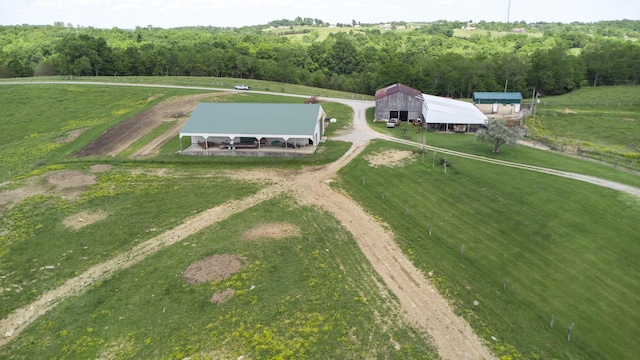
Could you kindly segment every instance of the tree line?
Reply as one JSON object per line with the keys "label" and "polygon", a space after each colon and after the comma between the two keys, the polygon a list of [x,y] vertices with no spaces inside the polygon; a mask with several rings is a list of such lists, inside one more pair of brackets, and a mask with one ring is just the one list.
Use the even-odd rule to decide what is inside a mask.
{"label": "tree line", "polygon": [[[519,22],[508,24],[480,22],[474,25],[477,30],[454,34],[468,23],[443,21],[416,25],[395,22],[392,29],[384,29],[374,24],[362,25],[354,20],[351,25],[332,32],[321,41],[319,30],[329,24],[318,19],[298,18],[293,21],[281,20],[272,22],[270,26],[303,26],[298,36],[284,36],[265,31],[269,26],[233,28],[200,27],[173,29],[140,26],[132,30],[79,27],[57,23],[51,26],[0,26],[0,77],[22,77],[52,75],[97,76],[198,76],[248,78],[306,85],[372,95],[379,88],[399,82],[431,94],[461,98],[470,97],[474,91],[518,91],[526,95],[534,88],[543,94],[554,95],[569,92],[582,86],[637,84],[640,77],[640,44],[633,36],[640,36],[640,21],[621,20],[590,24],[527,23]],[[526,30],[525,35],[500,31],[518,26]]]}

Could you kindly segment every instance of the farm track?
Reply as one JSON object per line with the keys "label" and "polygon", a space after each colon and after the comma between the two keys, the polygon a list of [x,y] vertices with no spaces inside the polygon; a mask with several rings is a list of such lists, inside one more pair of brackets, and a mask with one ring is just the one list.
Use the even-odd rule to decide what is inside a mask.
{"label": "farm track", "polygon": [[[205,227],[284,192],[293,192],[302,203],[322,207],[339,220],[352,235],[375,270],[398,298],[408,320],[428,334],[443,359],[491,359],[495,358],[463,319],[455,314],[450,306],[425,277],[405,256],[393,239],[393,235],[385,226],[368,214],[354,201],[346,195],[332,190],[327,183],[341,167],[347,164],[361,152],[369,141],[377,138],[418,147],[423,145],[377,133],[368,127],[364,113],[367,108],[373,106],[373,102],[322,98],[320,100],[340,102],[352,107],[354,111],[353,131],[336,138],[354,144],[341,159],[328,165],[291,173],[250,172],[233,174],[238,177],[258,181],[269,180],[275,183],[248,198],[224,204],[188,219],[181,225],[136,247],[129,252],[94,267],[44,295],[35,302],[16,311],[7,318],[0,321],[0,334],[11,332],[12,336],[0,338],[0,347],[6,344],[33,321],[69,296],[80,294],[94,283],[130,266],[164,247],[175,243]],[[492,159],[429,146],[425,146],[426,149],[469,159],[579,180],[625,192],[640,197],[640,189],[592,177],[562,171]],[[154,87],[187,88],[191,87],[151,85]],[[196,88],[211,91],[228,89]],[[116,85],[105,83],[90,83],[97,85]],[[57,82],[67,84],[80,84],[77,82]],[[131,86],[145,86],[138,83]]]}

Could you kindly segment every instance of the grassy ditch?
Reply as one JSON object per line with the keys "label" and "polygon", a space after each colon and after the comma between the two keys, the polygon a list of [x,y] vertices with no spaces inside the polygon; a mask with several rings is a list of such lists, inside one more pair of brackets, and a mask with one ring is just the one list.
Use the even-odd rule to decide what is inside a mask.
{"label": "grassy ditch", "polygon": [[[234,358],[241,356],[256,359],[338,358],[343,359],[384,358],[396,359],[437,358],[437,354],[405,320],[394,297],[380,286],[380,281],[349,234],[330,216],[313,208],[302,207],[286,196],[280,196],[213,225],[96,285],[84,294],[69,300],[38,320],[18,338],[0,350],[0,357],[17,358],[98,358],[106,356],[124,359],[155,358],[175,359]],[[240,256],[243,267],[223,279],[193,285],[187,284],[182,274],[189,265],[210,256],[223,254]],[[211,303],[212,294],[230,289],[236,292],[223,303]],[[267,229],[279,225],[288,227],[288,232],[275,235]],[[113,236],[105,231],[94,236],[112,242]]]}
{"label": "grassy ditch", "polygon": [[[640,293],[639,265],[635,260],[640,254],[637,238],[639,232],[640,202],[635,198],[590,184],[448,156],[450,164],[446,172],[432,152],[410,156],[399,166],[370,166],[367,157],[372,154],[415,149],[380,141],[372,144],[361,155],[342,170],[339,184],[376,217],[391,225],[403,250],[453,304],[457,312],[465,317],[498,355],[513,358],[632,358],[640,349],[635,339],[640,337],[637,293]],[[566,340],[571,322],[575,324],[570,343]],[[552,329],[549,322],[553,315],[555,320]]]}

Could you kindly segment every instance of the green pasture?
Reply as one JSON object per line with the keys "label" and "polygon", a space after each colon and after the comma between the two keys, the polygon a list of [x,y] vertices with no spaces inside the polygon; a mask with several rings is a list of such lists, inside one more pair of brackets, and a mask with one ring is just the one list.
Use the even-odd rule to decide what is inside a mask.
{"label": "green pasture", "polygon": [[[313,208],[300,206],[287,196],[281,196],[231,217],[155,254],[89,289],[86,293],[68,300],[40,318],[17,338],[0,350],[0,357],[19,359],[59,358],[70,359],[102,358],[135,359],[147,358],[180,359],[238,358],[243,355],[255,359],[278,359],[325,358],[348,359],[379,358],[390,359],[437,358],[437,354],[414,328],[406,322],[393,295],[387,291],[381,293],[378,285],[381,281],[348,233],[330,215]],[[215,254],[229,254],[243,257],[244,268],[221,281],[188,286],[181,274],[190,264]],[[193,189],[196,193],[171,192],[166,204],[157,206],[157,212],[177,213],[176,218],[196,207],[190,199],[205,198],[202,194],[219,183],[216,179],[190,177],[190,184],[183,184],[185,177],[168,177],[160,179],[174,187]],[[298,228],[300,233],[277,239],[266,236],[258,239],[247,239],[243,233],[265,223],[284,223]],[[88,226],[93,235],[90,245],[91,250],[110,242],[130,243],[135,236],[113,232],[113,228],[104,224]],[[65,239],[52,239],[50,243],[69,258],[80,258],[86,250]],[[221,304],[214,304],[210,300],[215,291],[235,289],[233,297]],[[126,199],[112,199],[91,204],[93,209],[102,209]],[[218,197],[210,192],[207,206],[214,206]],[[248,194],[252,188],[238,184]],[[152,224],[145,224],[141,229],[146,232]],[[44,211],[45,204],[35,207]],[[53,219],[47,228],[55,227]]]}
{"label": "green pasture", "polygon": [[611,163],[635,160],[640,161],[640,91],[634,86],[616,86],[614,87],[584,87],[571,93],[560,96],[541,98],[536,110],[535,125],[531,116],[525,122],[532,131],[532,137],[545,141],[553,147],[577,147],[588,156],[605,160]]}
{"label": "green pasture", "polygon": [[[640,254],[639,234],[640,200],[618,192],[581,182],[448,156],[451,165],[445,173],[437,154],[434,166],[433,152],[413,155],[402,167],[371,167],[366,160],[367,155],[398,148],[407,150],[411,148],[379,141],[371,144],[358,158],[343,169],[337,186],[347,191],[372,214],[391,226],[401,247],[425,275],[431,273],[431,279],[442,294],[449,298],[458,313],[465,317],[498,355],[510,358],[552,358],[631,359],[640,352],[637,340],[640,336],[638,311],[640,287],[640,265],[636,260]],[[570,343],[566,340],[570,323],[575,323]],[[555,315],[554,327],[550,329],[550,318]]]}

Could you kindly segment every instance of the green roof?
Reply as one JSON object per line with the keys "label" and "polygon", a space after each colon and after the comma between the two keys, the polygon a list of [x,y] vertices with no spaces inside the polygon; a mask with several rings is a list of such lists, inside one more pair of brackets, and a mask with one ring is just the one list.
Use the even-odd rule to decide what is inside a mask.
{"label": "green roof", "polygon": [[522,96],[520,92],[473,92],[473,101],[476,103],[488,103],[499,102],[504,101],[508,103],[518,103],[522,101]]}
{"label": "green roof", "polygon": [[248,103],[199,103],[180,132],[180,136],[242,136],[261,137],[265,136],[300,137],[313,137],[317,122],[323,112],[321,104],[270,104]]}

